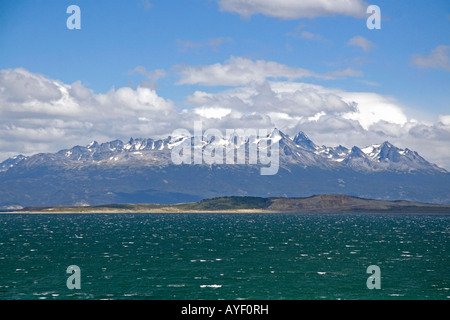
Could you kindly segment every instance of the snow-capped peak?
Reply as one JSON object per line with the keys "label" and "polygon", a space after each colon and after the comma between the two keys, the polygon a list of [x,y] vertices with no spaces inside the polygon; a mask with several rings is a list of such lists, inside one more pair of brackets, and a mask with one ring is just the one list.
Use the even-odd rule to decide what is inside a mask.
{"label": "snow-capped peak", "polygon": [[320,149],[306,134],[300,131],[301,132],[297,133],[293,139],[293,142],[297,145],[308,150],[313,151]]}
{"label": "snow-capped peak", "polygon": [[2,172],[6,171],[15,166],[21,162],[27,159],[28,159],[28,157],[21,154],[16,156],[11,157],[0,163],[0,172]]}
{"label": "snow-capped peak", "polygon": [[99,145],[97,141],[93,141],[89,143],[90,144],[86,146],[88,147],[86,148],[91,149],[98,147]]}
{"label": "snow-capped peak", "polygon": [[[151,139],[131,138],[126,144],[120,140],[111,141],[99,144],[95,140],[85,147],[77,146],[70,149],[61,150],[56,154],[62,157],[64,161],[73,161],[83,163],[122,163],[131,159],[135,160],[138,158],[153,164],[169,164],[171,150],[187,141],[192,147],[202,149],[210,146],[214,148],[226,148],[247,149],[255,144],[260,148],[265,148],[274,143],[280,143],[280,163],[305,167],[314,166],[331,168],[348,167],[354,170],[371,172],[378,171],[399,171],[403,172],[420,171],[435,171],[446,172],[445,170],[428,162],[416,152],[408,149],[399,149],[387,141],[381,144],[374,144],[361,149],[356,146],[350,149],[340,145],[336,147],[318,146],[304,133],[300,132],[292,139],[276,128],[269,132],[255,130],[250,136],[244,136],[235,131],[228,136],[195,137],[180,135],[170,136],[164,139],[155,140]],[[24,156],[17,156],[0,163],[0,171],[5,171],[23,161]],[[32,157],[36,160],[37,155]]]}
{"label": "snow-capped peak", "polygon": [[271,141],[271,143],[276,143],[283,139],[283,138],[285,135],[280,131],[276,128],[274,128],[270,133],[268,136],[268,137]]}

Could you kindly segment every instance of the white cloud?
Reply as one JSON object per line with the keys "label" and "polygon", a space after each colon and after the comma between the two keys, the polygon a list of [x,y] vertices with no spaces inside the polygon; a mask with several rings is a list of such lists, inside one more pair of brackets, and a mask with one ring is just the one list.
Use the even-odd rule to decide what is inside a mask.
{"label": "white cloud", "polygon": [[245,58],[237,57],[231,57],[225,64],[217,63],[212,65],[200,66],[181,65],[176,67],[181,77],[179,84],[199,84],[211,86],[221,85],[228,86],[236,86],[246,84],[253,82],[261,82],[268,78],[298,79],[304,77],[318,76],[316,74],[306,69],[291,67],[275,62],[261,60],[253,61]]}
{"label": "white cloud", "polygon": [[347,42],[347,45],[351,46],[355,46],[361,48],[364,52],[368,52],[372,50],[376,47],[376,45],[367,39],[361,36],[357,36],[352,38]]}
{"label": "white cloud", "polygon": [[384,96],[375,93],[357,92],[340,92],[339,94],[343,100],[349,102],[353,101],[357,103],[357,111],[343,115],[344,118],[358,121],[361,125],[361,126],[367,130],[374,124],[383,121],[399,125],[404,125],[407,121],[407,117],[401,107],[394,101]]}
{"label": "white cloud", "polygon": [[441,69],[446,71],[450,71],[450,46],[444,45],[440,45],[433,50],[429,55],[413,55],[411,58],[411,63],[416,66],[420,68],[426,68]]}
{"label": "white cloud", "polygon": [[94,139],[102,140],[127,139],[132,136],[144,136],[167,135],[171,133],[174,127],[180,120],[180,116],[172,102],[158,96],[155,90],[139,86],[136,90],[126,87],[100,94],[95,94],[78,81],[71,85],[50,79],[42,75],[32,73],[24,69],[0,70],[0,156],[20,153],[51,152],[77,144],[87,143]]}
{"label": "white cloud", "polygon": [[219,3],[221,10],[236,13],[243,17],[247,18],[255,14],[261,14],[280,19],[288,19],[311,18],[322,16],[327,16],[342,15],[360,18],[365,16],[368,5],[362,0],[277,0],[220,0]]}
{"label": "white cloud", "polygon": [[438,118],[438,124],[444,128],[446,129],[444,130],[449,130],[450,128],[450,115],[439,115]]}
{"label": "white cloud", "polygon": [[224,63],[218,63],[211,65],[201,65],[197,66],[185,65],[179,65],[174,68],[180,74],[180,79],[177,84],[199,84],[209,86],[233,86],[246,85],[255,82],[261,83],[268,79],[276,79],[293,80],[310,77],[325,79],[333,79],[339,77],[358,76],[362,75],[361,71],[350,69],[334,71],[323,75],[301,68],[289,66],[272,61],[258,60],[254,61],[240,57],[232,57]]}
{"label": "white cloud", "polygon": [[127,113],[131,111],[137,111],[157,113],[164,113],[173,109],[173,104],[158,96],[154,90],[147,88],[139,87],[135,90],[128,87],[124,87],[117,90],[112,90],[105,94],[101,94],[96,97],[98,104],[104,108],[114,108],[116,112],[120,109],[122,113]]}
{"label": "white cloud", "polygon": [[56,81],[52,81],[42,76],[29,73],[24,69],[20,68],[15,70],[4,70],[0,71],[0,84],[2,96],[5,99],[10,102],[24,102],[28,100],[47,101],[56,100],[60,98],[61,94],[58,83]]}
{"label": "white cloud", "polygon": [[435,123],[424,123],[413,119],[409,119],[403,107],[394,98],[370,92],[349,92],[310,84],[294,82],[267,81],[260,84],[252,84],[215,93],[210,93],[199,91],[188,97],[186,102],[194,107],[194,110],[206,110],[212,115],[217,107],[218,112],[225,107],[226,115],[222,117],[210,117],[208,125],[221,129],[251,126],[244,119],[252,119],[251,125],[263,128],[276,127],[291,135],[301,131],[306,132],[316,143],[334,146],[341,144],[350,148],[355,145],[362,147],[376,143],[381,143],[387,140],[402,148],[409,148],[418,152],[428,160],[450,169],[450,115],[440,115]]}
{"label": "white cloud", "polygon": [[[378,94],[367,92],[348,92],[340,90],[326,88],[322,86],[295,82],[266,82],[258,84],[254,83],[243,87],[230,89],[216,93],[197,91],[187,98],[186,102],[198,110],[206,110],[213,115],[216,108],[219,113],[225,110],[227,115],[236,112],[243,114],[261,114],[269,116],[275,127],[287,129],[296,127],[299,122],[303,124],[320,121],[319,125],[325,121],[336,124],[340,128],[350,125],[354,128],[358,128],[362,131],[370,131],[374,125],[384,122],[397,126],[403,126],[408,123],[408,119],[403,110],[395,100]],[[333,131],[333,127],[325,127],[329,131]]]}
{"label": "white cloud", "polygon": [[197,114],[204,118],[205,118],[212,119],[210,118],[220,119],[230,114],[232,110],[228,108],[214,107],[201,107],[199,108],[195,108],[193,111]]}
{"label": "white cloud", "polygon": [[307,133],[316,143],[328,145],[364,146],[388,140],[402,148],[409,148],[417,151],[428,160],[450,169],[450,114],[440,115],[433,124],[409,119],[404,109],[395,99],[382,95],[369,92],[351,92],[310,84],[291,81],[268,81],[261,77],[261,82],[237,83],[241,86],[217,92],[196,91],[185,99],[185,110],[178,110],[173,102],[159,96],[154,89],[139,86],[135,89],[127,87],[112,90],[97,95],[78,81],[70,85],[21,69],[0,71],[0,160],[19,153],[30,154],[41,152],[53,152],[79,144],[87,144],[94,139],[101,142],[117,139],[127,140],[131,137],[149,137],[156,138],[170,135],[177,127],[192,130],[195,121],[202,120],[204,128],[230,129],[243,128],[277,128],[291,135],[301,130]]}
{"label": "white cloud", "polygon": [[325,91],[322,87],[299,83],[265,82],[258,84],[254,83],[245,87],[232,89],[213,94],[204,92],[196,92],[187,98],[187,102],[194,106],[202,108],[225,108],[234,110],[245,113],[256,113],[277,115],[277,117],[281,114],[289,115],[290,118],[299,119],[299,117],[314,117],[318,112],[337,113],[347,113],[355,110],[354,104],[345,102],[337,95],[330,91]]}

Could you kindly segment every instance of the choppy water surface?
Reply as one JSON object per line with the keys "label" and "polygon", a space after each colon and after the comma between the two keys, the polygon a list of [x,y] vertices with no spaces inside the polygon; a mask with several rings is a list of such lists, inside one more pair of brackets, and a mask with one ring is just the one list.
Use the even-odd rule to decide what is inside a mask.
{"label": "choppy water surface", "polygon": [[[450,216],[408,215],[404,216],[386,215],[309,215],[287,214],[105,214],[29,215],[1,214],[0,219],[0,299],[420,299],[450,299],[449,250]],[[365,284],[369,275],[365,272],[369,265],[378,265],[381,271],[381,290],[369,290]],[[65,271],[72,264],[81,268],[81,290],[69,290],[65,284],[69,275]]]}

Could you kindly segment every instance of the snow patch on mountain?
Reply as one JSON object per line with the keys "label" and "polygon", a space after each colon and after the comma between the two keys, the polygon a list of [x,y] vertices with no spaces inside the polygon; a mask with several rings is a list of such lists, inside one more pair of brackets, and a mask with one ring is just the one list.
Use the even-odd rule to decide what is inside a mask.
{"label": "snow patch on mountain", "polygon": [[4,172],[20,164],[42,163],[49,160],[64,162],[66,166],[77,165],[90,165],[94,163],[100,165],[122,165],[137,160],[141,165],[162,167],[172,165],[170,152],[173,148],[189,141],[191,146],[196,149],[219,150],[244,149],[247,156],[251,145],[255,144],[260,148],[268,148],[273,144],[279,144],[280,167],[288,168],[294,166],[305,167],[315,167],[332,170],[342,168],[349,168],[356,171],[369,172],[377,172],[386,171],[410,173],[414,172],[443,173],[447,171],[427,161],[416,152],[408,149],[400,149],[388,142],[367,146],[361,149],[356,146],[349,149],[341,145],[336,147],[318,146],[304,133],[300,132],[292,138],[275,128],[266,135],[262,136],[251,135],[244,138],[240,137],[236,131],[229,136],[189,137],[180,135],[157,140],[152,139],[132,138],[126,143],[119,140],[101,143],[93,141],[86,146],[76,146],[70,149],[62,150],[54,154],[40,154],[29,157],[21,155],[6,160],[0,164],[0,172]]}

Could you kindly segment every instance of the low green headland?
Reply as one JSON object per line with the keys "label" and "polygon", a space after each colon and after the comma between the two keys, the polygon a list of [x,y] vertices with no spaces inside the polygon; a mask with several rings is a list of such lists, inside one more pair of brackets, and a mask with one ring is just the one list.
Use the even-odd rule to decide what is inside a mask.
{"label": "low green headland", "polygon": [[212,213],[216,212],[259,213],[384,213],[407,214],[450,214],[450,204],[432,204],[399,200],[393,201],[367,199],[345,195],[315,195],[307,198],[284,198],[278,197],[270,198],[239,196],[219,197],[190,203],[170,204],[113,204],[90,206],[41,207],[27,207],[13,212],[18,213],[131,213],[135,212],[150,213]]}

